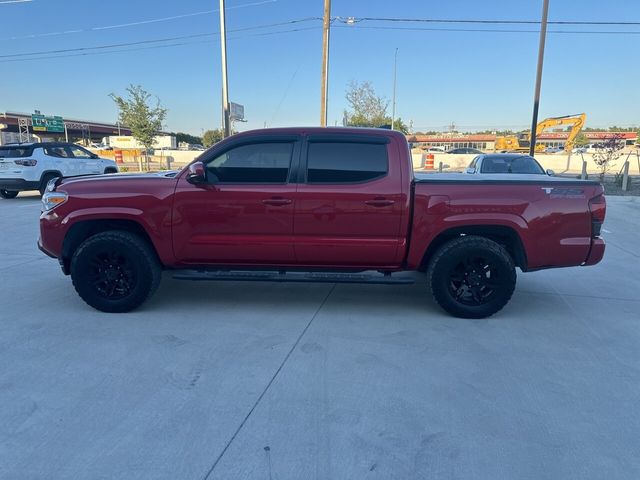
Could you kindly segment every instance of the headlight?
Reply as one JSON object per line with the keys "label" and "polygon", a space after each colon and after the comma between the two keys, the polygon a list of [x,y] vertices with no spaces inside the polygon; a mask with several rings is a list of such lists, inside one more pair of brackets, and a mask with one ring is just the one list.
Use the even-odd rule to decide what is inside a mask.
{"label": "headlight", "polygon": [[53,209],[57,206],[62,204],[68,200],[68,194],[64,192],[45,192],[42,197],[43,211],[47,212]]}
{"label": "headlight", "polygon": [[55,190],[56,182],[61,178],[59,177],[55,177],[51,179],[50,179],[47,184],[45,190],[47,192],[51,192]]}

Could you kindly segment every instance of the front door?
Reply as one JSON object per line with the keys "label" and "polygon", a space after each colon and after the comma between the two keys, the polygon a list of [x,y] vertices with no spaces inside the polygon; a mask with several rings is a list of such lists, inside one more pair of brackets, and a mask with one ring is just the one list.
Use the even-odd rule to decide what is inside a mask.
{"label": "front door", "polygon": [[249,143],[230,142],[203,155],[207,178],[207,184],[191,185],[183,175],[178,181],[175,197],[172,222],[173,230],[174,252],[179,262],[187,264],[228,265],[293,265],[295,261],[292,239],[296,183],[289,182],[293,166],[297,164],[300,149],[297,137],[266,136],[258,141],[254,139]]}
{"label": "front door", "polygon": [[304,180],[298,187],[294,227],[296,257],[300,265],[351,267],[391,267],[401,264],[406,232],[401,232],[402,216],[406,209],[407,192],[403,192],[403,185],[400,164],[394,143],[387,143],[386,137],[378,136],[356,139],[338,135],[334,139],[323,136],[310,136],[306,145],[303,164]]}
{"label": "front door", "polygon": [[89,151],[76,145],[69,145],[68,148],[77,167],[78,171],[84,174],[98,174],[105,173],[101,167],[100,159]]}

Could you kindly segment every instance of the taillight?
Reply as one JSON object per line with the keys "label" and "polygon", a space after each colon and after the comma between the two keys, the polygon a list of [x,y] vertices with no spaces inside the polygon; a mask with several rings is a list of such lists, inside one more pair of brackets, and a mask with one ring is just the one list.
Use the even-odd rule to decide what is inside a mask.
{"label": "taillight", "polygon": [[38,165],[37,164],[37,160],[33,159],[18,159],[13,161],[15,164],[21,166],[26,166],[30,167]]}
{"label": "taillight", "polygon": [[604,195],[600,194],[589,201],[589,208],[591,216],[592,230],[592,237],[596,237],[600,235],[602,225],[604,221],[606,213],[606,200]]}

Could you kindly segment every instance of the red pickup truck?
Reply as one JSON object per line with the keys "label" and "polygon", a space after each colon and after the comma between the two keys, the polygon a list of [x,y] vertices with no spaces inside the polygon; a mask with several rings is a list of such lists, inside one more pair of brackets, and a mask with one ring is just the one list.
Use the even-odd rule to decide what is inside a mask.
{"label": "red pickup truck", "polygon": [[599,233],[607,210],[602,186],[596,182],[537,175],[414,174],[406,137],[397,132],[380,129],[322,128],[285,128],[244,132],[219,142],[176,175],[132,174],[62,178],[50,182],[43,197],[39,246],[47,254],[58,259],[65,274],[70,274],[77,293],[92,307],[107,312],[126,312],[139,306],[157,289],[163,270],[172,270],[175,278],[204,279],[405,283],[416,276],[397,274],[402,271],[425,271],[434,299],[448,312],[458,317],[481,318],[497,313],[511,298],[516,282],[515,266],[526,272],[545,268],[590,265],[600,262],[606,246]]}

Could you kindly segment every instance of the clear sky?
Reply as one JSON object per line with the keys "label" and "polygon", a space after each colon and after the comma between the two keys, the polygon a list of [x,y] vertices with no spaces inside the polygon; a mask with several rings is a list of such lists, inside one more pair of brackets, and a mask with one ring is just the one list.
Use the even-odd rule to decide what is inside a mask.
{"label": "clear sky", "polygon": [[[204,36],[96,50],[36,55],[37,60],[21,61],[30,57],[8,55],[99,46],[205,34],[219,31],[218,0],[161,1],[157,0],[35,0],[23,3],[4,3],[0,0],[0,111],[33,111],[91,120],[115,121],[117,113],[109,92],[123,93],[128,84],[139,84],[159,97],[168,109],[167,129],[200,134],[205,129],[220,127],[221,80],[219,36]],[[332,28],[330,58],[329,123],[341,122],[348,82],[370,80],[377,92],[391,100],[394,50],[398,48],[397,115],[413,123],[415,130],[442,129],[453,121],[462,130],[527,127],[531,116],[538,36],[535,32],[496,33],[452,30],[472,29],[538,30],[538,25],[441,24],[361,21],[351,26],[336,20]],[[319,119],[321,48],[321,21],[317,19],[275,27],[241,30],[246,28],[322,16],[323,0],[227,0],[228,56],[230,100],[244,104],[247,123],[238,125],[240,130],[269,126],[318,125]],[[548,34],[540,117],[587,112],[587,126],[640,125],[640,34]],[[542,0],[441,0],[333,0],[332,16],[512,20],[536,20],[540,19]],[[640,21],[640,2],[625,0],[598,1],[550,0],[549,20],[608,21]],[[607,27],[554,25],[549,30],[640,32],[640,26]]]}

